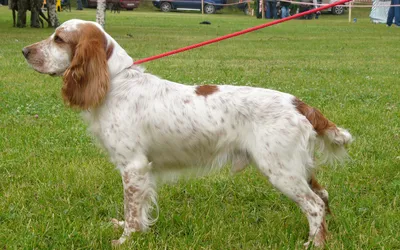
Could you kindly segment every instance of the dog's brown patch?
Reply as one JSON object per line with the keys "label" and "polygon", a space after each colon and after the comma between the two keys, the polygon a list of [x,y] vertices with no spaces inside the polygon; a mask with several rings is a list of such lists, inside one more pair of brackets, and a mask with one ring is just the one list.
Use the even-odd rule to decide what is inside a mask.
{"label": "dog's brown patch", "polygon": [[198,95],[205,96],[205,97],[214,93],[218,91],[220,91],[219,90],[218,86],[214,85],[204,85],[200,86],[197,86],[195,92]]}
{"label": "dog's brown patch", "polygon": [[103,100],[109,88],[109,75],[107,63],[107,58],[105,45],[107,40],[103,32],[93,24],[81,24],[80,29],[76,38],[79,40],[70,42],[74,48],[72,50],[74,53],[69,68],[64,72],[62,94],[65,102],[72,107],[76,107],[84,110],[98,106]]}
{"label": "dog's brown patch", "polygon": [[317,190],[317,191],[325,189],[317,182],[317,181],[314,174],[311,176],[310,185],[312,189],[313,190]]}
{"label": "dog's brown patch", "polygon": [[337,129],[336,125],[323,116],[323,115],[319,110],[308,105],[303,102],[297,98],[293,101],[293,103],[299,112],[305,116],[309,121],[318,135],[324,135],[327,130],[335,130]]}
{"label": "dog's brown patch", "polygon": [[[311,179],[309,182],[309,184],[312,190],[318,195],[320,195],[321,191],[323,191],[325,190],[323,186],[318,183],[316,179],[314,174],[312,174]],[[329,214],[333,214],[332,213],[329,206],[329,200],[325,197],[326,198],[322,197],[320,198],[324,201],[325,205],[326,212]]]}
{"label": "dog's brown patch", "polygon": [[322,223],[321,222],[320,241],[321,247],[325,245],[328,233],[328,228],[325,217],[324,216]]}

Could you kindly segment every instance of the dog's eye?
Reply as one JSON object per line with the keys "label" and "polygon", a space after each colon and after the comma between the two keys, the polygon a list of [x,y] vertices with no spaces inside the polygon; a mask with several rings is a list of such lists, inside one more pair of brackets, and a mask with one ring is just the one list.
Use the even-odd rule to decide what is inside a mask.
{"label": "dog's eye", "polygon": [[65,42],[61,39],[63,38],[61,38],[57,35],[55,35],[54,40],[56,43],[62,43]]}

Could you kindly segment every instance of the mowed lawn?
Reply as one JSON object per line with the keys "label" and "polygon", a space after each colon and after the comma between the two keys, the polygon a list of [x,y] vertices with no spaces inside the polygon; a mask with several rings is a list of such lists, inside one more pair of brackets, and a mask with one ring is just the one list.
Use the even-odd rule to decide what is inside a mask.
{"label": "mowed lawn", "polygon": [[[295,20],[218,43],[144,64],[149,72],[170,80],[187,84],[227,84],[263,87],[292,93],[309,104],[319,108],[328,118],[351,132],[355,139],[349,150],[351,160],[342,166],[322,166],[317,173],[317,178],[329,191],[333,216],[328,216],[329,234],[327,249],[400,249],[400,29],[371,24],[368,19],[369,9],[357,10],[353,13],[358,23],[348,23],[347,16],[322,15],[318,20]],[[52,33],[51,29],[12,28],[11,12],[3,6],[0,11],[0,249],[111,249],[111,240],[118,238],[123,231],[112,229],[111,218],[123,218],[123,196],[120,176],[103,151],[97,147],[88,134],[78,112],[65,107],[60,94],[61,79],[35,73],[25,61],[20,50],[25,46],[46,38]],[[159,204],[160,210],[158,222],[146,233],[135,234],[121,249],[301,249],[308,236],[308,225],[305,217],[294,203],[274,189],[253,166],[233,177],[227,169],[207,177],[159,187]],[[198,13],[162,13],[150,9],[112,14],[107,12],[107,30],[127,51],[134,59],[140,59],[257,25],[265,21],[236,12],[202,16]],[[95,10],[76,11],[59,13],[62,22],[72,18],[95,20]],[[199,25],[204,20],[210,21],[212,25]]]}

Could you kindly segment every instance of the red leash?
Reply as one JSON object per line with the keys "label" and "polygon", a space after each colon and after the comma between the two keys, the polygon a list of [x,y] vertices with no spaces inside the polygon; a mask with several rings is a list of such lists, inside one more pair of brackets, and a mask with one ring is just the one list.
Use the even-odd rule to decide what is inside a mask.
{"label": "red leash", "polygon": [[150,61],[178,53],[188,50],[203,46],[230,38],[237,36],[257,30],[270,26],[278,24],[293,19],[320,11],[337,5],[341,5],[352,0],[341,0],[336,2],[316,8],[311,10],[296,14],[292,16],[281,19],[276,20],[272,22],[267,23],[250,28],[240,31],[236,32],[216,38],[206,41],[185,47],[167,52],[157,55],[142,59],[135,61],[134,64],[139,64]]}

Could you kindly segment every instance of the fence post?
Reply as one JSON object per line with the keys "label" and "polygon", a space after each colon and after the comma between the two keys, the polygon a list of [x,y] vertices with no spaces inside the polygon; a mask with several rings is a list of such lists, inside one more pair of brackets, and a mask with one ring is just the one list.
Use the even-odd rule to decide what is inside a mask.
{"label": "fence post", "polygon": [[352,5],[353,1],[350,1],[349,4],[349,12],[348,16],[349,18],[349,22],[351,22],[352,10]]}
{"label": "fence post", "polygon": [[266,18],[265,17],[265,0],[260,0],[261,4],[261,7],[262,19]]}

